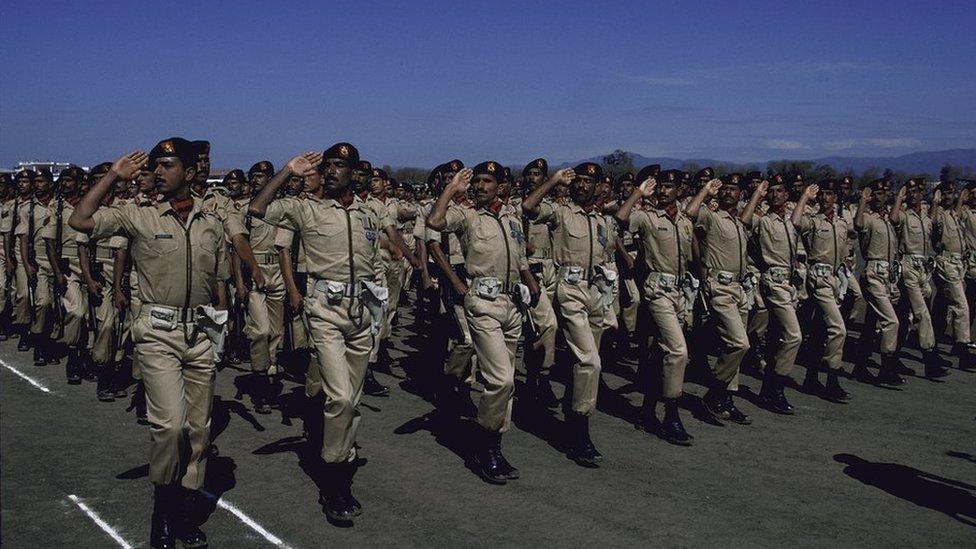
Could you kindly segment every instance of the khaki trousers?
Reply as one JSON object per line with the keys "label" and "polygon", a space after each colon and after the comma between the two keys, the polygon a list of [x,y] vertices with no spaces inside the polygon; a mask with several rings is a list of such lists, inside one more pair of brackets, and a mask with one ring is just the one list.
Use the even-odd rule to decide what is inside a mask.
{"label": "khaki trousers", "polygon": [[247,312],[243,333],[250,341],[250,363],[253,371],[271,374],[277,373],[277,354],[282,342],[283,334],[285,287],[279,266],[275,264],[259,266],[268,284],[264,290],[253,290],[248,293]]}
{"label": "khaki trousers", "polygon": [[775,374],[783,376],[789,375],[795,362],[802,340],[802,335],[796,311],[798,303],[798,292],[789,280],[778,282],[773,280],[769,273],[764,273],[760,280],[760,289],[769,314],[769,324],[770,332],[773,338],[769,343],[772,347],[770,351]]}
{"label": "khaki trousers", "polygon": [[29,323],[30,307],[28,292],[28,278],[25,270],[19,262],[15,268],[14,277],[13,314],[13,323],[22,325]]}
{"label": "khaki trousers", "polygon": [[512,402],[514,393],[515,356],[522,329],[522,316],[511,296],[503,294],[492,300],[482,298],[469,291],[464,300],[464,307],[475,352],[479,358],[479,367],[484,383],[484,389],[479,400],[477,418],[478,422],[485,430],[501,433],[507,432],[511,425]]}
{"label": "khaki trousers", "polygon": [[87,313],[88,297],[80,278],[72,274],[67,277],[67,284],[64,294],[61,298],[61,303],[64,309],[64,328],[63,335],[60,341],[71,347],[77,347],[81,342],[82,326]]}
{"label": "khaki trousers", "polygon": [[963,265],[962,261],[945,254],[941,254],[936,257],[935,268],[935,280],[940,292],[947,303],[948,315],[951,319],[955,343],[964,344],[971,342],[970,310],[965,293]]}
{"label": "khaki trousers", "polygon": [[679,289],[663,289],[655,282],[649,280],[645,285],[645,306],[653,325],[654,339],[663,354],[661,375],[662,381],[662,397],[668,399],[675,399],[681,396],[683,389],[684,376],[689,357],[681,319],[685,314],[685,300],[683,292]]}
{"label": "khaki trousers", "polygon": [[[638,310],[640,305],[640,297],[637,283],[633,278],[627,277],[623,281],[624,288],[620,296],[620,315],[622,322],[622,328],[629,334],[636,332]],[[626,299],[630,300],[628,304],[623,304]],[[624,292],[629,297],[625,299]]]}
{"label": "khaki trousers", "polygon": [[354,447],[361,417],[358,410],[368,358],[374,339],[370,332],[370,313],[356,298],[344,298],[335,303],[327,303],[322,292],[312,290],[304,302],[303,314],[308,336],[324,395],[324,421],[321,457],[325,462],[334,463],[349,461],[355,458]]}
{"label": "khaki trousers", "polygon": [[807,279],[808,293],[815,301],[820,312],[820,317],[825,326],[826,337],[823,353],[823,363],[829,370],[837,370],[841,368],[843,349],[847,333],[844,317],[840,309],[837,294],[839,282],[835,274],[822,277],[813,276],[812,271]]}
{"label": "khaki trousers", "polygon": [[555,287],[554,280],[554,267],[551,260],[542,260],[543,269],[541,275],[537,278],[541,291],[539,301],[535,307],[529,308],[529,316],[531,330],[526,336],[525,360],[527,369],[543,377],[548,376],[555,359],[555,347],[556,331],[558,324],[552,301],[552,293]]}
{"label": "khaki trousers", "polygon": [[42,264],[39,268],[37,274],[37,282],[35,290],[35,300],[33,308],[34,316],[34,320],[30,327],[30,332],[35,335],[41,334],[47,325],[47,317],[53,302],[52,288],[53,282],[53,274],[49,267],[46,267]]}
{"label": "khaki trousers", "polygon": [[117,360],[112,355],[113,338],[117,329],[118,311],[114,305],[112,299],[113,292],[110,284],[104,284],[102,288],[101,302],[96,309],[97,330],[91,350],[92,361],[98,364],[105,364]]}
{"label": "khaki trousers", "polygon": [[591,414],[596,406],[601,369],[601,360],[599,354],[600,342],[604,328],[606,313],[599,304],[600,294],[596,287],[585,282],[575,285],[559,281],[556,285],[555,295],[565,339],[576,360],[573,369],[573,382],[572,411],[578,414],[587,415]]}
{"label": "khaki trousers", "polygon": [[181,325],[169,331],[151,326],[148,312],[132,322],[131,330],[136,354],[140,361],[145,390],[151,438],[150,453],[150,480],[156,484],[168,484],[180,481],[186,489],[199,489],[203,484],[207,460],[215,375],[214,359],[210,339],[192,324]]}
{"label": "khaki trousers", "polygon": [[705,281],[704,288],[705,298],[711,310],[711,315],[724,349],[712,368],[712,372],[717,381],[731,391],[737,391],[739,380],[739,368],[743,358],[750,346],[745,327],[749,311],[742,286],[738,283],[722,284],[712,277]]}
{"label": "khaki trousers", "polygon": [[923,267],[916,267],[910,258],[904,258],[901,262],[902,268],[901,291],[901,297],[899,301],[900,318],[904,318],[905,322],[900,326],[902,331],[907,333],[908,329],[907,312],[910,311],[917,328],[919,345],[922,350],[928,350],[935,347],[935,336],[927,300],[931,295],[931,288],[928,274]]}
{"label": "khaki trousers", "polygon": [[369,364],[377,362],[380,343],[391,336],[393,320],[397,312],[402,286],[403,264],[403,260],[389,258],[384,260],[385,272],[385,282],[389,292],[389,297],[383,323],[377,336],[369,357]]}
{"label": "khaki trousers", "polygon": [[862,286],[866,290],[864,295],[869,311],[876,319],[876,331],[880,336],[879,351],[884,354],[893,354],[897,349],[897,340],[899,325],[899,321],[892,303],[893,299],[897,299],[897,288],[893,288],[886,274],[879,274],[876,269],[877,261],[869,261],[865,269]]}

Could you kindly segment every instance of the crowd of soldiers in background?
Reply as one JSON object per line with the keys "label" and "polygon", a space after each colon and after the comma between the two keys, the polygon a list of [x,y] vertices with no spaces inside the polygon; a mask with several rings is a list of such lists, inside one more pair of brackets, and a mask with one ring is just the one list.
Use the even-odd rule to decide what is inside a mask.
{"label": "crowd of soldiers in background", "polygon": [[[390,392],[371,372],[395,366],[389,352],[398,309],[410,305],[427,336],[420,351],[429,367],[420,380],[440,410],[477,419],[489,435],[478,458],[484,480],[502,485],[520,473],[501,455],[499,438],[509,428],[514,380],[497,378],[495,351],[471,329],[504,331],[503,355],[522,339],[526,397],[553,410],[563,403],[571,439],[571,458],[592,467],[602,459],[589,435],[588,418],[595,407],[602,365],[636,357],[643,391],[642,426],[672,444],[692,445],[679,413],[687,364],[696,364],[707,377],[703,408],[715,421],[748,424],[752,420],[734,402],[741,367],[762,377],[761,402],[771,413],[794,414],[786,392],[792,386],[836,403],[850,400],[840,378],[893,387],[916,373],[899,359],[906,344],[921,351],[924,377],[945,377],[948,364],[936,344],[945,337],[963,369],[971,366],[973,298],[976,293],[976,192],[972,181],[941,181],[931,190],[920,178],[897,182],[881,178],[855,190],[850,176],[806,182],[800,174],[747,172],[716,177],[710,167],[691,173],[648,166],[636,173],[608,174],[593,162],[551,172],[545,159],[532,160],[518,175],[489,161],[470,171],[457,159],[435,167],[424,182],[399,182],[357,156],[352,178],[357,197],[377,215],[382,279],[390,295],[377,323],[362,388],[366,395],[385,396]],[[131,353],[130,322],[140,315],[136,276],[126,237],[92,240],[66,223],[78,200],[113,167],[107,162],[89,170],[71,166],[59,172],[23,170],[2,179],[3,309],[0,339],[18,337],[18,350],[32,352],[35,366],[64,363],[68,384],[94,380],[98,401],[125,399],[131,389],[138,421],[148,424],[138,358]],[[224,216],[239,216],[247,230],[244,239],[254,257],[242,259],[228,240],[228,295],[233,295],[226,363],[249,362],[259,381],[251,389],[255,413],[269,414],[276,405],[285,364],[307,364],[306,394],[311,403],[322,391],[322,381],[310,356],[309,327],[300,313],[309,291],[308,258],[298,232],[261,222],[248,211],[250,202],[277,173],[269,160],[228,172],[219,184],[209,186],[209,143],[199,151],[192,193]],[[493,296],[519,291],[506,274],[475,273],[465,262],[475,244],[464,211],[490,206],[502,230],[495,246],[514,244],[538,287],[518,305],[517,326],[482,326],[465,295]],[[147,164],[133,179],[117,181],[101,207],[155,204],[157,179]],[[293,172],[278,195],[304,200],[309,176]],[[845,340],[851,326],[861,333],[851,372],[843,370]],[[795,387],[789,378],[801,348],[809,351],[804,382]],[[486,204],[471,180],[481,174],[497,183]],[[556,396],[550,374],[564,367],[569,381],[563,400]],[[471,387],[480,382],[486,395],[477,407],[470,399]],[[510,227],[501,224],[506,215],[517,221]],[[416,299],[402,301],[412,287]]]}

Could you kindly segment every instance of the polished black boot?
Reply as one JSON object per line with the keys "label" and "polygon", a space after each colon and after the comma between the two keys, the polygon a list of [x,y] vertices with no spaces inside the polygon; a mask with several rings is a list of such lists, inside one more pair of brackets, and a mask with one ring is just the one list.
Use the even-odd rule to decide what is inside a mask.
{"label": "polished black boot", "polygon": [[856,380],[860,382],[874,385],[878,383],[877,377],[869,371],[868,366],[872,352],[869,350],[862,349],[861,353],[857,360],[855,361],[852,375]]}
{"label": "polished black boot", "polygon": [[174,549],[176,545],[173,516],[174,508],[174,493],[177,487],[172,485],[154,485],[154,498],[151,522],[150,547],[154,549]]}
{"label": "polished black boot", "polygon": [[730,416],[725,404],[729,401],[727,389],[721,388],[711,388],[706,393],[702,399],[705,410],[716,420],[728,420]]}
{"label": "polished black boot", "polygon": [[785,415],[791,415],[795,412],[792,406],[785,397],[784,388],[783,377],[772,371],[767,372],[767,373],[760,393],[768,409],[778,414]]}
{"label": "polished black boot", "polygon": [[802,386],[802,390],[807,393],[815,395],[822,395],[826,388],[820,383],[818,370],[812,367],[808,367]]}
{"label": "polished black boot", "polygon": [[883,355],[881,365],[877,379],[878,383],[883,385],[895,387],[900,386],[905,384],[905,380],[898,375],[897,371],[898,359],[893,355]]}
{"label": "polished black boot", "polygon": [[96,389],[96,394],[99,401],[104,402],[114,402],[115,399],[113,394],[112,385],[114,374],[114,365],[110,363],[98,365],[98,371]]}
{"label": "polished black boot", "polygon": [[660,433],[662,438],[669,443],[680,446],[691,446],[693,437],[686,432],[681,421],[677,403],[677,399],[663,399],[664,411],[664,418],[660,425]]}
{"label": "polished black boot", "polygon": [[579,464],[586,467],[597,467],[599,463],[603,458],[602,454],[596,449],[591,439],[589,429],[589,416],[573,413],[571,412],[569,417],[575,443],[572,452],[571,457]]}
{"label": "polished black boot", "polygon": [[[916,372],[912,369],[907,366],[898,358],[897,359],[897,353],[892,356],[893,365],[895,373],[899,375],[910,376],[915,376]],[[925,353],[923,350],[923,357]]]}
{"label": "polished black boot", "polygon": [[200,528],[198,517],[200,508],[199,500],[200,492],[179,487],[176,514],[177,519],[174,525],[175,534],[185,549],[200,549],[208,547],[208,538]]}
{"label": "polished black boot", "polygon": [[940,356],[938,352],[933,349],[924,351],[922,353],[924,368],[924,374],[926,378],[931,379],[941,378],[947,376],[949,373],[945,366],[946,364],[945,360]]}
{"label": "polished black boot", "polygon": [[371,367],[367,367],[364,381],[363,390],[364,394],[376,397],[384,397],[389,395],[390,388],[381,384],[376,378]]}
{"label": "polished black boot", "polygon": [[973,354],[974,350],[973,344],[956,343],[952,349],[952,354],[958,358],[958,369],[965,371],[972,371],[974,366]]}
{"label": "polished black boot", "polygon": [[40,340],[40,336],[32,333],[30,337],[33,350],[33,366],[43,366],[48,363],[45,354],[44,346]]}
{"label": "polished black boot", "polygon": [[257,374],[255,380],[253,400],[255,412],[262,415],[270,414],[272,411],[269,401],[273,380],[269,375]]}
{"label": "polished black boot", "polygon": [[125,399],[128,395],[127,389],[131,379],[129,370],[121,364],[115,364],[112,370],[113,374],[112,383],[112,393],[114,398],[119,399]]}
{"label": "polished black boot", "polygon": [[508,479],[502,464],[502,459],[500,449],[500,443],[501,433],[482,431],[479,453],[477,457],[479,474],[484,481],[491,484],[500,485],[506,484]]}
{"label": "polished black boot", "polygon": [[26,326],[22,326],[18,328],[19,334],[18,344],[17,347],[18,351],[24,352],[30,350],[32,341],[29,330]]}
{"label": "polished black boot", "polygon": [[67,383],[73,385],[78,385],[82,383],[81,366],[77,350],[69,347],[66,365],[66,373]]}
{"label": "polished black boot", "polygon": [[728,420],[741,425],[749,425],[752,423],[752,419],[746,414],[736,407],[733,401],[731,393],[727,393],[727,396],[725,404],[725,409],[728,414]]}
{"label": "polished black boot", "polygon": [[535,390],[536,398],[541,405],[548,409],[556,409],[559,405],[559,401],[554,393],[550,382],[547,376],[540,375],[537,380]]}
{"label": "polished black boot", "polygon": [[850,401],[850,395],[844,390],[840,384],[837,372],[838,371],[832,370],[828,374],[827,379],[827,383],[823,394],[826,399],[834,402],[843,403]]}
{"label": "polished black boot", "polygon": [[325,463],[324,468],[326,485],[321,499],[326,515],[330,520],[340,522],[351,522],[357,513],[351,497],[350,485],[351,481],[350,475],[351,470],[346,463]]}

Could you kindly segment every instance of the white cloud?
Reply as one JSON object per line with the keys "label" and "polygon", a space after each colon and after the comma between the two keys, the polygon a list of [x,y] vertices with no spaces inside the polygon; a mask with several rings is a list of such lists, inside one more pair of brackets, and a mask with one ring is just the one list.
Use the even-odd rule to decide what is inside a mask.
{"label": "white cloud", "polygon": [[765,141],[765,146],[770,149],[789,150],[796,150],[809,148],[799,141],[795,140],[781,139],[774,139]]}
{"label": "white cloud", "polygon": [[856,138],[850,139],[833,140],[824,143],[824,148],[831,150],[841,150],[859,147],[870,147],[886,149],[891,149],[915,147],[923,144],[920,140],[913,138]]}

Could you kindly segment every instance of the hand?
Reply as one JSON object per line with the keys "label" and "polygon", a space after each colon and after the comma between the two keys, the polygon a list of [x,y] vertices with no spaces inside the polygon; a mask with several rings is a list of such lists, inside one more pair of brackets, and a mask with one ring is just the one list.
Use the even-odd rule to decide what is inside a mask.
{"label": "hand", "polygon": [[861,192],[860,195],[860,200],[861,202],[866,204],[869,200],[872,192],[870,188],[868,187],[864,187]]}
{"label": "hand", "polygon": [[434,286],[433,280],[431,278],[428,274],[421,274],[421,283],[423,290],[427,291],[431,290]]}
{"label": "hand", "polygon": [[142,151],[134,151],[122,157],[115,161],[110,169],[119,179],[128,180],[134,179],[140,168],[146,164],[148,160],[148,155]]}
{"label": "hand", "polygon": [[819,191],[819,186],[815,184],[811,184],[805,188],[804,193],[808,200],[814,199],[817,195]]}
{"label": "hand", "polygon": [[301,155],[294,157],[286,163],[285,169],[291,173],[298,176],[305,177],[313,174],[316,168],[322,162],[322,153],[308,152]]}
{"label": "hand", "polygon": [[551,182],[555,181],[557,184],[567,185],[573,181],[576,177],[575,171],[571,168],[564,168],[559,170],[553,174],[549,181]]}
{"label": "hand", "polygon": [[764,198],[768,192],[769,185],[768,181],[764,180],[759,183],[754,192],[757,194],[760,199]]}
{"label": "hand", "polygon": [[25,263],[25,271],[29,280],[33,283],[31,284],[36,283],[37,269],[36,267],[28,263]]}
{"label": "hand", "polygon": [[934,191],[933,198],[933,203],[937,205],[941,205],[942,198],[942,194],[941,190],[936,190]]}
{"label": "hand", "polygon": [[450,195],[452,197],[465,194],[470,186],[470,182],[473,175],[473,170],[469,168],[465,168],[456,173],[449,184],[449,187],[452,191]]}
{"label": "hand", "polygon": [[415,269],[420,269],[422,266],[418,258],[415,255],[408,258],[408,262],[414,270]]}
{"label": "hand", "polygon": [[643,198],[648,198],[652,196],[656,185],[656,179],[652,176],[647,178],[644,182],[642,182],[638,189],[640,194]]}
{"label": "hand", "polygon": [[123,311],[127,304],[126,295],[121,291],[117,289],[113,291],[113,304],[118,311]]}
{"label": "hand", "polygon": [[902,201],[904,200],[906,193],[906,189],[905,185],[902,185],[899,189],[897,195],[897,200]]}
{"label": "hand", "polygon": [[712,197],[716,196],[723,183],[720,179],[714,178],[706,183],[704,189],[706,191],[707,195]]}
{"label": "hand", "polygon": [[264,290],[267,285],[267,281],[260,267],[251,273],[253,287],[258,290]]}
{"label": "hand", "polygon": [[54,278],[59,290],[63,293],[66,289],[67,285],[67,279],[65,275],[62,274]]}
{"label": "hand", "polygon": [[240,283],[241,284],[235,284],[235,299],[239,302],[243,302],[247,299],[248,291],[244,284]]}
{"label": "hand", "polygon": [[527,256],[531,256],[534,254],[535,250],[535,246],[528,242],[526,244],[526,254]]}
{"label": "hand", "polygon": [[89,294],[92,298],[96,298],[100,296],[102,291],[102,285],[94,280],[90,280],[87,285],[87,289]]}
{"label": "hand", "polygon": [[296,292],[289,292],[288,296],[289,304],[293,314],[298,314],[302,309],[303,303],[303,299],[300,293]]}
{"label": "hand", "polygon": [[530,307],[535,308],[539,303],[541,296],[541,288],[537,285],[532,285],[529,290],[530,296]]}
{"label": "hand", "polygon": [[452,284],[454,290],[458,295],[463,296],[467,293],[468,289],[463,281],[458,280],[458,281]]}

